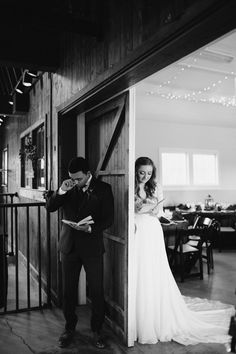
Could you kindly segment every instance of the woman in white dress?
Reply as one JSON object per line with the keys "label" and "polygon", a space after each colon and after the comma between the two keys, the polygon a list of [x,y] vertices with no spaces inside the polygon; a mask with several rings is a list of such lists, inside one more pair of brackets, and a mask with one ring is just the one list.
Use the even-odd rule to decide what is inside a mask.
{"label": "woman in white dress", "polygon": [[231,338],[228,333],[230,318],[234,313],[234,306],[223,304],[217,301],[208,301],[207,299],[193,298],[189,298],[182,296],[170,269],[166,253],[162,227],[158,218],[158,214],[161,208],[159,203],[162,197],[158,191],[156,180],[156,169],[151,159],[145,157],[141,157],[136,160],[135,167],[135,174],[136,178],[135,189],[135,279],[134,283],[135,303],[135,307],[133,323],[134,327],[134,339],[141,343],[155,344],[159,341],[169,341],[173,340],[184,345],[195,344],[202,342],[227,343]]}

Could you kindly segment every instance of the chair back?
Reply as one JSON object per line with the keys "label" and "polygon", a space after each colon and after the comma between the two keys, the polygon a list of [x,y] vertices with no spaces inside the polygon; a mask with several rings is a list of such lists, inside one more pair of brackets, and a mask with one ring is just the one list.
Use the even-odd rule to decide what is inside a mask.
{"label": "chair back", "polygon": [[214,238],[218,237],[218,236],[220,232],[220,222],[214,219],[213,219],[211,224],[210,227],[210,236],[211,242]]}
{"label": "chair back", "polygon": [[176,245],[175,243],[176,249],[179,245],[181,250],[183,244],[187,242],[191,236],[199,236],[198,243],[196,247],[199,249],[202,247],[202,243],[204,242],[206,230],[205,228],[197,228],[193,229],[180,229],[178,233],[177,232]]}
{"label": "chair back", "polygon": [[201,216],[197,216],[195,219],[193,227],[193,229],[202,228],[209,228],[211,226],[214,219],[209,218],[207,217]]}
{"label": "chair back", "polygon": [[208,228],[211,227],[212,223],[214,219],[211,219],[207,217],[204,217],[202,223],[202,224],[204,228]]}
{"label": "chair back", "polygon": [[193,226],[191,227],[195,229],[199,223],[201,218],[199,215],[196,215],[193,221]]}

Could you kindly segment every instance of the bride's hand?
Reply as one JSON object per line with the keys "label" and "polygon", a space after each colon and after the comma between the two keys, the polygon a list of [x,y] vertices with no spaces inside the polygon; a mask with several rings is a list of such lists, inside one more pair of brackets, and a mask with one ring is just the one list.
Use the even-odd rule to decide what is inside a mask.
{"label": "bride's hand", "polygon": [[157,216],[159,212],[159,208],[158,207],[154,207],[154,208],[150,210],[150,215],[155,216]]}

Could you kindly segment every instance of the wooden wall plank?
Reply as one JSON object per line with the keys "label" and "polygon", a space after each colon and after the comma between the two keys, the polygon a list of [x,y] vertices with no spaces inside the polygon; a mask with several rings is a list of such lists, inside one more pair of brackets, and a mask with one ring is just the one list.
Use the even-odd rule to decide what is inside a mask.
{"label": "wooden wall plank", "polygon": [[[104,20],[104,38],[100,40],[88,36],[84,37],[69,32],[65,33],[61,45],[61,52],[60,67],[52,76],[52,96],[51,96],[49,76],[46,72],[30,92],[30,108],[29,113],[22,117],[17,116],[9,117],[1,127],[0,150],[9,145],[9,192],[18,192],[20,188],[20,162],[19,158],[20,140],[20,134],[34,123],[48,116],[48,145],[53,150],[48,152],[48,164],[52,153],[52,170],[48,165],[48,172],[52,171],[52,188],[56,189],[59,183],[58,176],[58,108],[63,109],[77,102],[79,97],[90,89],[94,90],[95,86],[99,87],[111,77],[114,78],[122,72],[123,68],[136,64],[138,59],[146,57],[147,50],[150,54],[154,47],[164,48],[169,38],[175,36],[177,44],[179,38],[187,28],[189,30],[183,51],[179,51],[178,55],[191,51],[231,29],[235,11],[233,11],[235,4],[232,0],[225,2],[217,0],[169,1],[158,2],[154,0],[119,1],[112,0],[108,1],[108,15]],[[118,175],[113,177],[113,172],[106,176],[102,175],[102,179],[114,184],[114,193],[116,197],[116,210],[126,205],[127,176]],[[127,164],[123,165],[123,156],[128,153],[125,148],[127,144],[127,135],[121,135],[114,150],[114,155],[109,164],[107,171],[122,170],[127,172]],[[51,216],[53,263],[53,279],[57,279],[57,253],[58,231],[58,214],[54,212]],[[177,54],[172,47],[161,56],[160,61],[153,60],[150,71],[157,70],[177,59]],[[122,87],[143,78],[147,73],[147,69],[137,71],[133,70],[126,76]],[[197,29],[194,33],[195,41],[191,40],[193,32],[189,28],[197,28],[199,20],[204,29],[210,16],[212,31],[199,31],[202,35],[197,37]],[[127,217],[122,220],[123,229],[119,229],[119,222],[116,218],[112,231],[118,230],[119,237],[123,238],[127,228]],[[103,140],[109,136],[110,126],[104,121]],[[34,220],[31,226],[33,231],[35,227],[35,217],[31,216]],[[105,97],[101,96],[99,100],[96,104],[100,103]],[[26,198],[21,197],[18,201],[27,201]],[[94,135],[98,129],[94,123]],[[55,292],[58,286],[54,283]],[[49,105],[52,98],[52,107]],[[75,111],[75,120],[78,113]],[[94,161],[97,157],[95,149],[95,154]],[[52,115],[52,123],[49,122]],[[128,130],[128,125],[124,128]]]}

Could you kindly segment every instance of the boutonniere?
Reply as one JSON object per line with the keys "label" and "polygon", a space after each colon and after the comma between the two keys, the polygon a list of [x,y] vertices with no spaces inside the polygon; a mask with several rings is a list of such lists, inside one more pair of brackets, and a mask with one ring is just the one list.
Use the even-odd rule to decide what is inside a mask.
{"label": "boutonniere", "polygon": [[89,200],[90,197],[93,192],[93,188],[88,188],[86,191],[86,193],[88,197]]}

